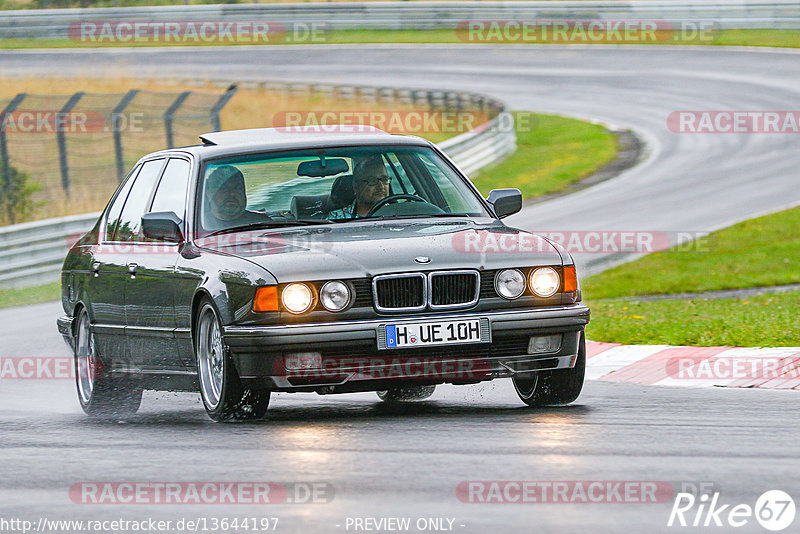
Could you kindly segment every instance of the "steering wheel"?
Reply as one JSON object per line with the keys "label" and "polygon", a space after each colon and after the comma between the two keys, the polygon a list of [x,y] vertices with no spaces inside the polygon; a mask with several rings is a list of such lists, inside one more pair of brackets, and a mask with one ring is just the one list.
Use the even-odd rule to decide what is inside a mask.
{"label": "steering wheel", "polygon": [[401,200],[407,200],[417,202],[422,202],[427,203],[426,200],[416,195],[410,194],[394,194],[386,197],[377,202],[368,212],[365,216],[366,217],[372,216],[381,208],[389,204],[395,203]]}

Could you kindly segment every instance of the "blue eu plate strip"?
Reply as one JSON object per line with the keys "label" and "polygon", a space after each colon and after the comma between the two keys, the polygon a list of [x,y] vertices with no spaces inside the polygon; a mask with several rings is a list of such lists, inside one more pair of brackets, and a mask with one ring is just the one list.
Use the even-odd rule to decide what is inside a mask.
{"label": "blue eu plate strip", "polygon": [[397,348],[396,329],[396,325],[388,325],[385,327],[386,333],[386,344],[387,348]]}

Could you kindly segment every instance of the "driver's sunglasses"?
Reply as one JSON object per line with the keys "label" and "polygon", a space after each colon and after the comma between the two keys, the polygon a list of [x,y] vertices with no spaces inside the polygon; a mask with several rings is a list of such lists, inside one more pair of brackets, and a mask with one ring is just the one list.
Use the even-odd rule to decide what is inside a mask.
{"label": "driver's sunglasses", "polygon": [[374,186],[380,184],[386,185],[391,183],[391,177],[387,176],[379,177],[368,179],[361,179],[357,180],[357,183],[362,186]]}

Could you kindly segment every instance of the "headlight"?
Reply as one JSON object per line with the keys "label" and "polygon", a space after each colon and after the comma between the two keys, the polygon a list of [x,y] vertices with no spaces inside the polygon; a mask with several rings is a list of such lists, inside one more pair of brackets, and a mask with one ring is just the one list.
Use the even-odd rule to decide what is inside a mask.
{"label": "headlight", "polygon": [[300,314],[306,312],[312,307],[314,300],[314,296],[310,287],[303,283],[289,283],[283,290],[281,297],[283,305],[290,313]]}
{"label": "headlight", "polygon": [[495,278],[495,291],[501,296],[507,299],[515,299],[521,296],[525,290],[525,278],[521,271],[514,269],[507,269],[498,272]]}
{"label": "headlight", "polygon": [[552,267],[540,267],[531,272],[529,281],[531,290],[536,296],[544,298],[550,297],[558,291],[560,284],[560,278],[557,272]]}
{"label": "headlight", "polygon": [[350,298],[350,290],[346,283],[339,281],[330,281],[325,283],[320,291],[320,301],[325,309],[332,312],[337,312],[342,310],[349,304]]}

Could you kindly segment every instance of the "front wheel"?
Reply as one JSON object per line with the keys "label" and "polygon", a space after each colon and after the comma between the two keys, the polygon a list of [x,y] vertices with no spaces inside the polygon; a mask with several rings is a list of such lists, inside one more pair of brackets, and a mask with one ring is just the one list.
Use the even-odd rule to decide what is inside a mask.
{"label": "front wheel", "polygon": [[82,409],[89,416],[99,419],[110,419],[129,416],[135,414],[140,406],[142,397],[142,387],[134,380],[122,377],[115,377],[109,372],[105,372],[102,362],[97,352],[88,312],[83,308],[78,316],[74,347],[74,364],[78,399]]}
{"label": "front wheel", "polygon": [[578,350],[578,356],[574,367],[570,369],[560,369],[536,372],[515,374],[512,378],[516,392],[521,400],[529,406],[537,406],[560,405],[568,404],[577,399],[582,389],[585,373],[586,358],[585,345],[585,334],[581,332]]}
{"label": "front wheel", "polygon": [[389,402],[404,402],[425,400],[430,397],[435,392],[436,385],[428,385],[426,386],[409,386],[391,389],[383,391],[377,391],[377,395],[382,401]]}
{"label": "front wheel", "polygon": [[197,320],[195,347],[201,396],[208,415],[216,422],[261,419],[266,415],[270,399],[270,392],[265,390],[254,390],[244,388],[234,367],[230,353],[221,335],[222,329],[216,310],[210,302],[205,302],[201,307]]}

